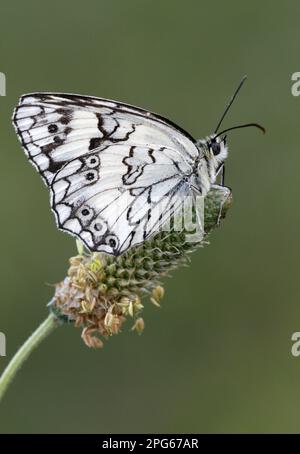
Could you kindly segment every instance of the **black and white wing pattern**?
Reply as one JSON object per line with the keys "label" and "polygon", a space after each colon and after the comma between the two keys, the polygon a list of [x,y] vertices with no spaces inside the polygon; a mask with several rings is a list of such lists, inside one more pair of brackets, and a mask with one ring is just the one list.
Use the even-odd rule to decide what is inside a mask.
{"label": "black and white wing pattern", "polygon": [[192,171],[193,163],[198,155],[194,139],[187,133],[169,121],[157,115],[132,106],[102,99],[75,95],[38,93],[23,96],[15,111],[13,121],[18,135],[29,159],[39,172],[50,189],[52,208],[56,216],[58,227],[80,238],[90,250],[119,255],[131,247],[141,243],[160,230],[181,207],[190,190],[188,181]]}

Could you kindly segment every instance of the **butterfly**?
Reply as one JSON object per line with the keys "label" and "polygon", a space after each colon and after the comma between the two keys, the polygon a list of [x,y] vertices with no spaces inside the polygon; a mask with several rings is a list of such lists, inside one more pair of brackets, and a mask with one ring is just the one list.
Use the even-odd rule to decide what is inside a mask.
{"label": "butterfly", "polygon": [[151,112],[123,103],[94,97],[54,93],[35,93],[22,96],[14,112],[13,121],[18,136],[29,160],[39,172],[50,191],[52,208],[59,229],[66,231],[80,239],[88,249],[118,256],[134,246],[142,243],[162,228],[182,207],[186,197],[197,194],[204,197],[215,183],[218,174],[224,171],[224,162],[228,153],[225,132],[240,127],[255,126],[263,128],[256,124],[240,125],[217,133],[219,126],[243,83],[243,79],[229,103],[214,133],[203,140],[196,140],[187,132],[169,120]]}

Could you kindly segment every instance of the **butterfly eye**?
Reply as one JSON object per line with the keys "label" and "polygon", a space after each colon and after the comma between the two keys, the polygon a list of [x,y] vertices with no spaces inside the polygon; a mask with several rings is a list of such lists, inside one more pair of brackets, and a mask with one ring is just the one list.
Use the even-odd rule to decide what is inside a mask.
{"label": "butterfly eye", "polygon": [[215,156],[219,154],[221,150],[220,144],[216,142],[211,142],[211,145],[210,145],[214,155],[215,155]]}

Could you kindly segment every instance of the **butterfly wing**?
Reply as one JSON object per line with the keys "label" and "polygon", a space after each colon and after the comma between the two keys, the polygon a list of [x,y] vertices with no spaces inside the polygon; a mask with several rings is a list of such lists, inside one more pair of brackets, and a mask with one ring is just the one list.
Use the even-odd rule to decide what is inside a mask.
{"label": "butterfly wing", "polygon": [[90,250],[100,251],[116,255],[121,254],[134,245],[140,244],[154,233],[158,232],[168,219],[179,210],[189,192],[189,187],[184,175],[191,173],[191,167],[183,161],[178,160],[178,153],[170,148],[162,147],[119,144],[112,144],[97,151],[75,159],[63,167],[56,175],[51,186],[52,196],[52,205],[60,228],[78,236]]}
{"label": "butterfly wing", "polygon": [[102,99],[73,95],[38,93],[23,96],[14,114],[13,121],[18,135],[29,159],[35,166],[45,181],[49,185],[57,172],[67,163],[75,157],[80,157],[106,143],[119,143],[126,142],[143,145],[154,144],[165,146],[179,150],[183,158],[192,159],[198,154],[194,139],[187,133],[169,121],[155,114],[128,105]]}
{"label": "butterfly wing", "polygon": [[[28,158],[37,169],[52,192],[52,206],[60,228],[80,237],[91,250],[100,250],[110,253],[119,254],[133,245],[141,242],[157,231],[180,205],[188,186],[183,183],[198,152],[193,138],[171,122],[157,115],[132,106],[102,99],[73,95],[38,93],[23,96],[15,111],[13,120],[18,134]],[[80,217],[80,209],[87,204],[91,212],[86,218]],[[102,221],[105,232],[100,229],[96,234],[94,227],[98,218],[98,229]],[[118,202],[124,205],[124,213],[120,214],[116,208]],[[137,207],[141,207],[138,220],[133,217],[134,209],[138,212]]]}

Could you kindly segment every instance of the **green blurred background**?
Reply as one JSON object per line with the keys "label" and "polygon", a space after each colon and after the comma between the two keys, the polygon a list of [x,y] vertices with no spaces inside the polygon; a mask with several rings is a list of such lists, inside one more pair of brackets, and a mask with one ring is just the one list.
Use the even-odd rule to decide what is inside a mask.
{"label": "green blurred background", "polygon": [[47,315],[46,305],[54,290],[46,283],[56,283],[64,277],[69,257],[75,253],[75,239],[57,230],[49,205],[48,193],[39,176],[26,160],[11,124],[12,110],[21,94],[34,91],[65,91],[116,99],[150,109],[170,118],[199,138],[211,133],[235,86],[245,73],[249,78],[223,126],[252,121],[260,122],[268,129],[265,137],[255,130],[235,131],[230,137],[230,154],[227,167],[227,184],[233,189],[234,204],[222,226],[211,237],[211,245],[195,253],[190,268],[179,269],[166,283],[166,297],[160,310],[147,303],[145,310],[146,330],[141,337],[131,333],[127,324],[121,334],[110,339],[101,352],[88,349],[80,339],[80,330],[62,326],[36,350],[17,377],[1,404],[0,429],[2,433],[157,433],[300,432],[300,359],[291,355],[291,334],[300,330],[299,242],[299,169],[300,163],[299,134],[300,98],[291,96],[291,74],[300,70],[299,2],[250,1],[100,0],[27,2],[2,1],[0,23],[0,70],[7,76],[7,96],[0,98],[1,136],[0,170],[1,218],[1,306],[0,329],[7,336],[7,358],[0,358],[1,371],[18,347]]}

